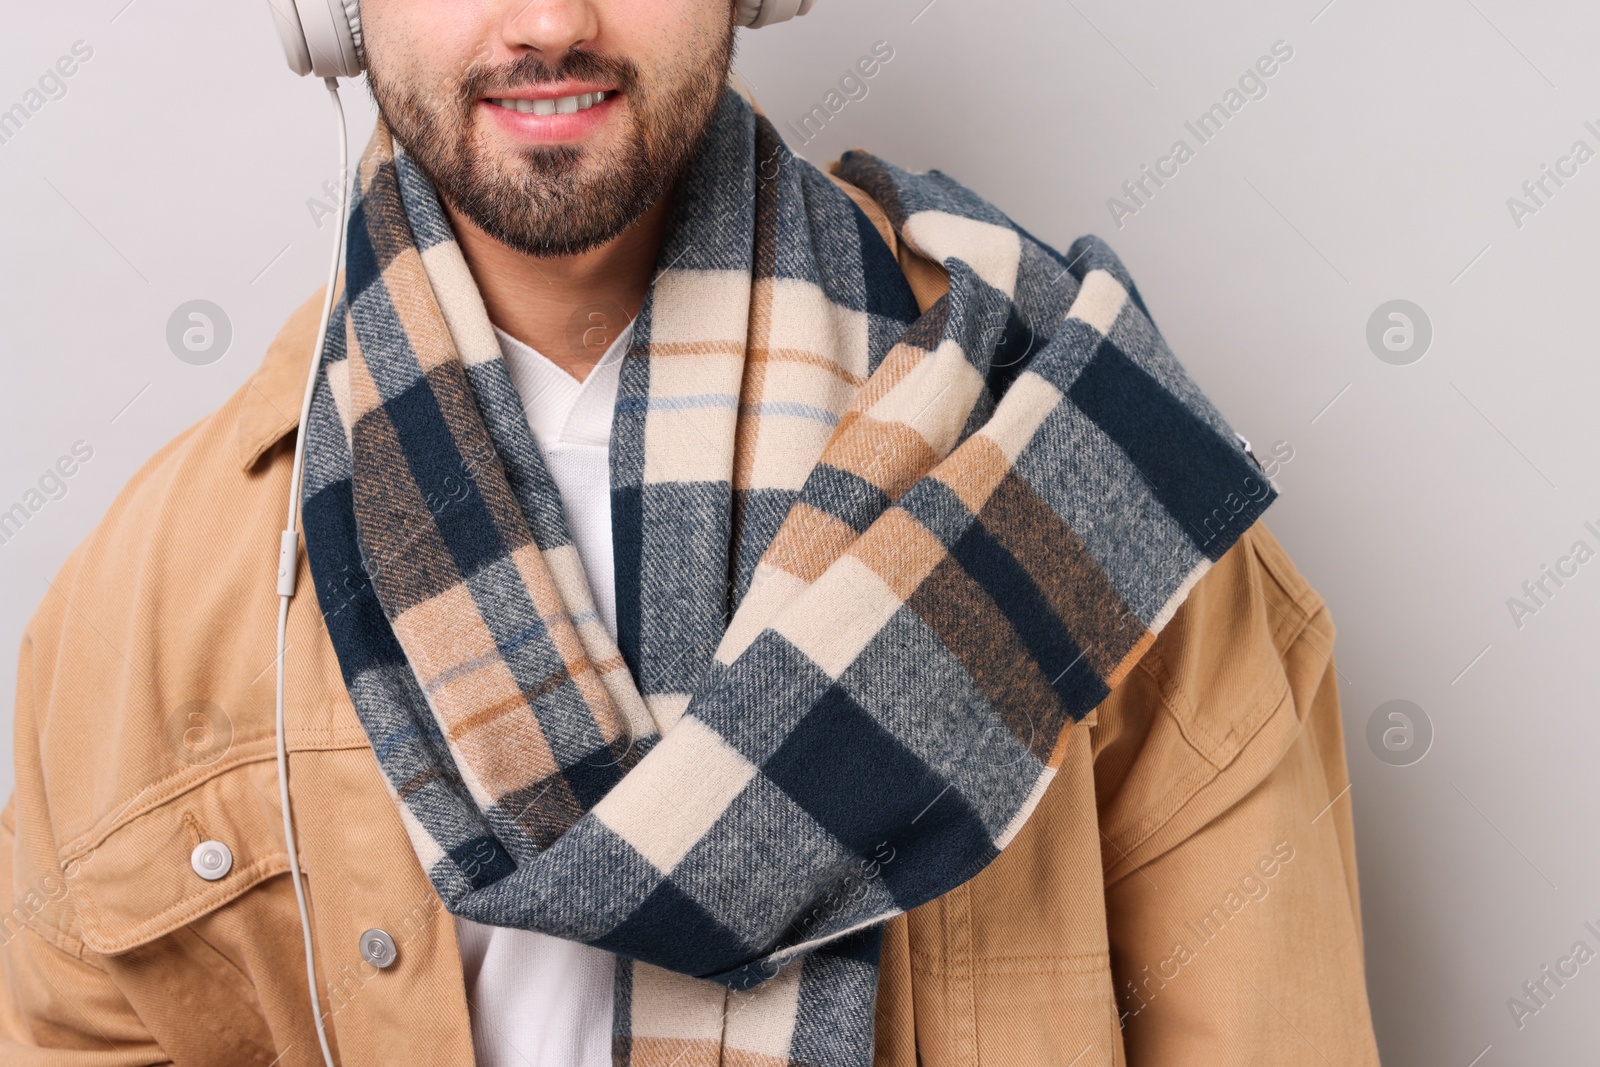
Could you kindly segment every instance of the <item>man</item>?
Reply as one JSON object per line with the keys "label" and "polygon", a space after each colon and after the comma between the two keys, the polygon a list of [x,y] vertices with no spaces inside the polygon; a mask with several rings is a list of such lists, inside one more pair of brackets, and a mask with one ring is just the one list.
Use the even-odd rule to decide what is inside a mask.
{"label": "man", "polygon": [[368,0],[360,11],[371,86],[384,120],[362,159],[344,283],[305,428],[295,424],[318,303],[297,311],[244,389],[152,459],[65,568],[27,633],[16,708],[17,790],[4,821],[6,918],[0,1028],[7,1064],[320,1063],[273,759],[274,594],[265,587],[299,432],[305,436],[303,595],[289,609],[285,670],[290,792],[328,1051],[337,1063],[946,1065],[1376,1063],[1364,985],[1350,816],[1327,610],[1256,519],[1273,497],[1265,478],[1166,351],[1120,263],[1092,238],[1059,256],[958,185],[852,153],[827,177],[797,161],[728,81],[735,18],[727,0]]}

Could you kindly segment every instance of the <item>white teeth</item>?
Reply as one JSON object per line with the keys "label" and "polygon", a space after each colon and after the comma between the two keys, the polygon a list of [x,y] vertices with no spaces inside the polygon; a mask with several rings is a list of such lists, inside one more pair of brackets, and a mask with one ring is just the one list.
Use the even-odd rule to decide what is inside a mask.
{"label": "white teeth", "polygon": [[536,100],[503,98],[491,99],[491,103],[501,107],[523,113],[545,116],[560,114],[572,114],[589,109],[608,99],[611,94],[603,91],[551,99],[540,99]]}

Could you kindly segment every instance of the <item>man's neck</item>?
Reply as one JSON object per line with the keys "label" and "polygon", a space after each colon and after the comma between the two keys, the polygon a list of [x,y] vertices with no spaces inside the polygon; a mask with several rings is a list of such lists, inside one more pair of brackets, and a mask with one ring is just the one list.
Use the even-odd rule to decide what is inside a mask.
{"label": "man's neck", "polygon": [[461,248],[493,324],[541,354],[582,382],[626,325],[636,316],[644,301],[665,230],[670,197],[664,197],[619,236],[599,248],[574,256],[535,257],[513,250],[446,205]]}

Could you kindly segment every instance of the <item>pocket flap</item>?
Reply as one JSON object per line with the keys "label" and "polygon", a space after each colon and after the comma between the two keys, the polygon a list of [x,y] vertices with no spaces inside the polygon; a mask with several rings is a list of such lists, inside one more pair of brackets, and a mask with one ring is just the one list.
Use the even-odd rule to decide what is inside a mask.
{"label": "pocket flap", "polygon": [[[227,903],[263,881],[289,870],[288,855],[284,846],[275,759],[236,763],[115,828],[101,843],[76,857],[62,857],[85,945],[104,956],[125,952],[154,940]],[[212,881],[199,875],[190,860],[196,846],[207,841],[221,842],[232,856],[226,874]]]}

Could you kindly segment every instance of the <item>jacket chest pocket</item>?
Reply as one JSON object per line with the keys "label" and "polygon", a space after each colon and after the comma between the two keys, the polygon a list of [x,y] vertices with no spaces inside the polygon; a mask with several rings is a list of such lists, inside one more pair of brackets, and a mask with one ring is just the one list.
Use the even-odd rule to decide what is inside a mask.
{"label": "jacket chest pocket", "polygon": [[913,990],[916,1053],[919,1067],[1057,1067],[1068,1062],[1075,1067],[1121,1067],[1125,1062],[1107,952],[1050,953],[1053,931],[1038,931],[1042,952],[1008,956],[975,950],[984,940],[982,928],[993,918],[975,915],[973,894],[964,886],[908,914],[910,973]]}
{"label": "jacket chest pocket", "polygon": [[1096,721],[1093,714],[1073,729],[1061,766],[1026,824],[1000,856],[974,879],[907,914],[906,937],[919,1067],[1120,1067],[1125,1061],[1113,988],[1090,730]]}
{"label": "jacket chest pocket", "polygon": [[272,1063],[287,1043],[264,1014],[263,1003],[305,986],[304,972],[283,968],[271,942],[285,922],[299,924],[283,845],[274,761],[247,757],[210,769],[157,795],[160,784],[135,797],[103,836],[74,844],[62,861],[83,944],[95,953],[159,1043],[175,1062]]}
{"label": "jacket chest pocket", "polygon": [[153,787],[151,801],[141,803],[142,793],[125,806],[123,816],[99,839],[70,845],[62,858],[63,868],[77,870],[72,890],[85,944],[100,955],[114,956],[147,944],[190,923],[288,869],[288,857],[283,842],[274,762],[266,759],[242,759],[210,773],[163,800]]}

